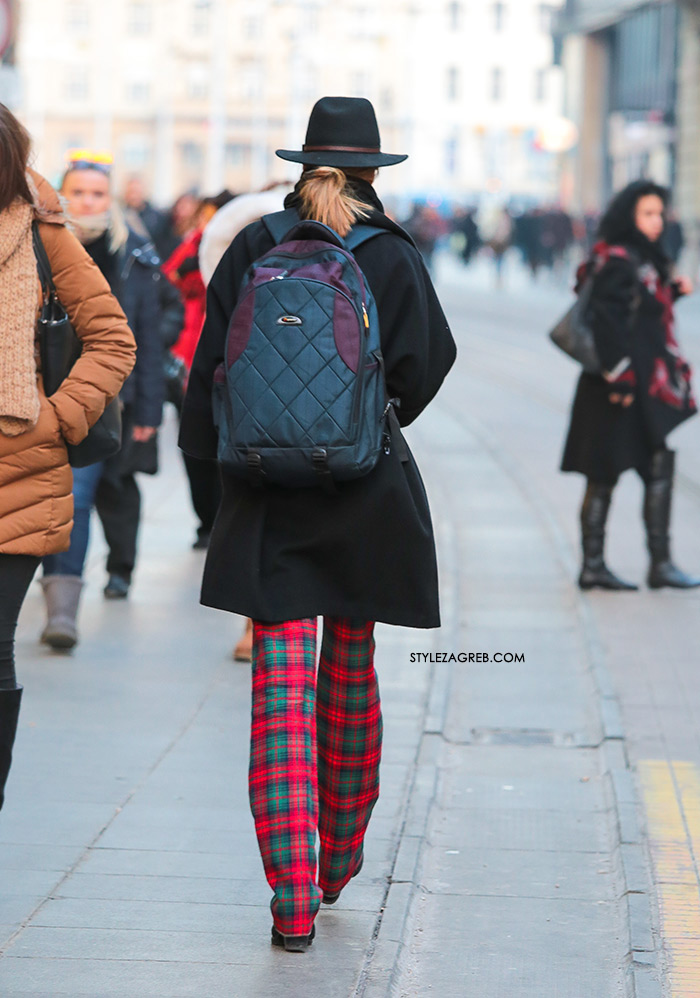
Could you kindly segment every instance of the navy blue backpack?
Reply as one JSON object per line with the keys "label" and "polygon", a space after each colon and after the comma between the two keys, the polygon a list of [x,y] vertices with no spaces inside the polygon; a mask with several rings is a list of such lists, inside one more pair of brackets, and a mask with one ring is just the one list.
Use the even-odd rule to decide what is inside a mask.
{"label": "navy blue backpack", "polygon": [[252,264],[245,276],[227,333],[224,360],[214,375],[214,418],[219,433],[218,460],[226,471],[257,486],[267,483],[291,487],[320,485],[332,492],[336,483],[367,475],[389,445],[388,420],[397,401],[388,399],[384,375],[377,308],[368,284],[352,253],[357,247],[387,230],[357,224],[345,239],[318,221],[301,221],[294,208],[261,219],[277,245]]}

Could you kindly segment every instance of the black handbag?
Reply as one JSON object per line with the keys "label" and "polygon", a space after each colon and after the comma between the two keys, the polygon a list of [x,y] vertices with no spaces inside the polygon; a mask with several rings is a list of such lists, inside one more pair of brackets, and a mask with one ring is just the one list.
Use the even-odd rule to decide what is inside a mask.
{"label": "black handbag", "polygon": [[592,295],[593,281],[590,277],[583,286],[574,304],[548,334],[556,346],[581,365],[586,372],[592,374],[601,374],[601,367],[595,345],[593,331],[585,320]]}
{"label": "black handbag", "polygon": [[[69,375],[82,350],[82,345],[72,326],[69,318],[58,297],[51,272],[50,263],[35,222],[33,226],[33,243],[44,300],[38,323],[38,335],[44,390],[47,397],[53,395]],[[113,399],[107,406],[99,419],[82,442],[76,445],[66,443],[69,463],[73,467],[83,467],[103,461],[119,452],[121,445],[121,408],[118,399]]]}
{"label": "black handbag", "polygon": [[157,433],[146,441],[137,441],[130,437],[126,439],[121,451],[119,461],[119,474],[123,476],[139,473],[154,475],[158,473],[159,468],[158,445],[158,437]]}

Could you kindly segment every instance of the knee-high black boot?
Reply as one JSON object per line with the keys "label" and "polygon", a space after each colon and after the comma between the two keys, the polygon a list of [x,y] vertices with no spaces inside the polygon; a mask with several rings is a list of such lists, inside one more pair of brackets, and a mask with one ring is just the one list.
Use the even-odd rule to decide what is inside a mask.
{"label": "knee-high black boot", "polygon": [[583,552],[583,565],[579,580],[580,589],[587,590],[598,588],[614,591],[634,591],[639,587],[621,580],[606,567],[604,559],[605,528],[614,486],[595,483],[589,480],[581,509],[582,544]]}
{"label": "knee-high black boot", "polygon": [[6,690],[0,689],[0,810],[4,801],[4,791],[11,764],[13,747],[17,729],[22,691],[22,687],[12,690]]}
{"label": "knee-high black boot", "polygon": [[673,564],[670,552],[670,522],[675,461],[675,453],[670,450],[660,450],[653,454],[650,471],[650,479],[646,484],[643,511],[644,521],[647,533],[648,548],[651,559],[648,577],[648,587],[655,589],[666,587],[685,589],[700,586],[700,578],[687,575]]}

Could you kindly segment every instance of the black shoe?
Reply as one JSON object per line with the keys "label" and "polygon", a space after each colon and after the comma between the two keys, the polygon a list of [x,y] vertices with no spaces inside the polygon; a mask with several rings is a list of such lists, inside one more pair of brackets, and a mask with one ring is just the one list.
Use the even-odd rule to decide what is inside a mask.
{"label": "black shoe", "polygon": [[[322,903],[328,905],[334,905],[340,897],[341,891],[334,894],[324,893],[322,899]],[[363,867],[364,857],[362,856],[356,870],[352,875],[351,879],[357,876]]]}
{"label": "black shoe", "polygon": [[310,933],[305,936],[298,936],[284,935],[278,931],[273,924],[271,932],[271,945],[283,948],[288,952],[297,952],[301,953],[306,952],[315,937],[315,924],[312,928]]}
{"label": "black shoe", "polygon": [[105,598],[110,599],[126,599],[128,595],[130,587],[130,581],[121,576],[112,573],[109,577],[108,582],[103,591]]}
{"label": "black shoe", "polygon": [[579,577],[578,584],[582,590],[587,591],[597,588],[609,591],[637,591],[639,587],[635,584],[629,583],[621,579],[609,570],[602,561],[599,565],[584,564],[583,568]]}
{"label": "black shoe", "polygon": [[192,545],[192,550],[207,550],[210,542],[211,532],[199,530],[197,534],[197,537]]}
{"label": "black shoe", "polygon": [[650,589],[660,589],[666,587],[680,589],[690,589],[700,587],[700,578],[688,575],[676,567],[671,560],[659,562],[652,562],[650,567],[647,581]]}

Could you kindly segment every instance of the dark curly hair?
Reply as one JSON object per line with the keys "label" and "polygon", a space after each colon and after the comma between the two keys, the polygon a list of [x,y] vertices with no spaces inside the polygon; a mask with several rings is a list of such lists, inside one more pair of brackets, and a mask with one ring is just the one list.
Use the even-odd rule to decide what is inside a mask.
{"label": "dark curly hair", "polygon": [[636,240],[639,234],[635,221],[635,210],[638,203],[641,198],[652,195],[659,197],[667,208],[670,198],[670,193],[667,189],[650,180],[641,179],[631,183],[621,191],[613,197],[600,222],[598,232],[599,236],[609,244]]}

